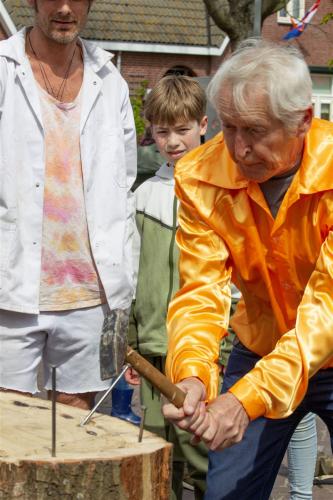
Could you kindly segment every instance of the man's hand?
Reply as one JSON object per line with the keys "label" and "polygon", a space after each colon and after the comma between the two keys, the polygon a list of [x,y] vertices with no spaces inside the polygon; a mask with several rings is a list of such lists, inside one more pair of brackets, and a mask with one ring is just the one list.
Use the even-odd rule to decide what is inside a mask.
{"label": "man's hand", "polygon": [[205,387],[199,379],[192,377],[184,380],[177,384],[187,394],[182,408],[178,409],[169,402],[164,402],[162,410],[165,417],[180,428],[189,431],[193,433],[192,444],[195,444],[203,440],[210,450],[220,450],[231,446],[241,441],[249,423],[249,417],[241,404],[236,397],[229,393],[224,394],[218,397],[210,404],[206,407],[204,402],[206,395]]}
{"label": "man's hand", "polygon": [[199,427],[206,430],[205,422],[206,420],[208,426],[208,413],[206,412],[205,405],[206,391],[203,383],[198,379],[194,377],[190,377],[177,384],[186,394],[183,407],[179,409],[165,399],[162,408],[163,416],[183,430],[193,430]]}
{"label": "man's hand", "polygon": [[202,431],[200,427],[196,430],[195,435],[199,435],[209,448],[211,450],[221,450],[231,446],[241,441],[249,423],[249,418],[242,405],[234,395],[230,393],[225,393],[215,399],[212,403],[207,406],[206,410],[209,415],[209,426]]}

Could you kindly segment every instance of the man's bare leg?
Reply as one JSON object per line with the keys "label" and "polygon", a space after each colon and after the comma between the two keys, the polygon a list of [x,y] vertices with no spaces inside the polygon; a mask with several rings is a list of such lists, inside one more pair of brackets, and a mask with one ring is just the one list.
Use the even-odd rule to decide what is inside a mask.
{"label": "man's bare leg", "polygon": [[0,388],[0,392],[9,392],[18,394],[30,397],[32,397],[32,394],[28,392],[24,392],[16,390],[8,389],[4,388]]}
{"label": "man's bare leg", "polygon": [[[57,402],[86,410],[91,410],[94,404],[94,399],[96,395],[96,392],[90,392],[84,393],[72,394],[57,392]],[[51,399],[51,391],[48,391],[48,399]]]}
{"label": "man's bare leg", "polygon": [[[75,394],[69,394],[65,393],[57,392],[57,402],[86,410],[91,410],[94,404],[94,399],[97,393],[95,392],[91,392]],[[34,396],[28,392],[24,392],[16,390],[8,389],[4,388],[0,388],[0,392],[10,392],[30,397]],[[48,399],[51,399],[51,391],[48,391]]]}

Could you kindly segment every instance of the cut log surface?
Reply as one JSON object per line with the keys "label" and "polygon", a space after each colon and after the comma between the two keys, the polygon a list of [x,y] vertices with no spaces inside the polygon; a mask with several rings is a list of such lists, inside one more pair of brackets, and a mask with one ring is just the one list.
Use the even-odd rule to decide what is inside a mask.
{"label": "cut log surface", "polygon": [[45,400],[23,396],[8,392],[0,392],[0,499],[42,500],[46,499],[119,500],[168,500],[170,493],[171,445],[159,437],[145,430],[142,442],[138,442],[138,427],[113,417],[96,413],[88,424],[81,428],[80,423],[88,412],[58,403],[56,409],[57,422],[56,445],[56,458],[51,456],[52,441],[51,428],[51,403]]}

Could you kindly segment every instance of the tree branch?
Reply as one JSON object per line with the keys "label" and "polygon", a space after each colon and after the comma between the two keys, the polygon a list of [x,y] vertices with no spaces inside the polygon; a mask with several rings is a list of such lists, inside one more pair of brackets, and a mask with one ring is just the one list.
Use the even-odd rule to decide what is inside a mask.
{"label": "tree branch", "polygon": [[[240,41],[252,35],[253,31],[254,13],[255,0],[203,0],[210,15],[213,19],[216,25],[225,33],[229,36],[232,50]],[[287,0],[262,0],[262,23],[265,18],[282,8],[286,7]]]}
{"label": "tree branch", "polygon": [[289,0],[263,0],[262,5],[262,22],[267,17],[272,14],[283,8],[286,8],[288,1]]}

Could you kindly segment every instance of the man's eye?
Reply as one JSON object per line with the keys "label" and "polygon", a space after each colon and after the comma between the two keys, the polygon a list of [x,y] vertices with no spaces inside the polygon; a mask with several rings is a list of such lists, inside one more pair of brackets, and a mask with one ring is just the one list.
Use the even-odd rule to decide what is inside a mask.
{"label": "man's eye", "polygon": [[263,135],[265,133],[265,129],[262,128],[252,127],[248,129],[249,132],[254,135]]}

